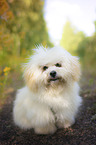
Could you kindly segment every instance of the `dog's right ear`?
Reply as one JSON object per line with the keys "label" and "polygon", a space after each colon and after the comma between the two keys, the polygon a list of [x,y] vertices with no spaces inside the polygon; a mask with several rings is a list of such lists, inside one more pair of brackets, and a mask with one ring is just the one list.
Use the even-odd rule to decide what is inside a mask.
{"label": "dog's right ear", "polygon": [[24,72],[23,76],[27,86],[31,89],[30,90],[34,92],[35,94],[38,90],[38,86],[36,82],[36,78],[33,71],[34,69],[35,68],[31,68],[33,67],[28,64],[24,66]]}

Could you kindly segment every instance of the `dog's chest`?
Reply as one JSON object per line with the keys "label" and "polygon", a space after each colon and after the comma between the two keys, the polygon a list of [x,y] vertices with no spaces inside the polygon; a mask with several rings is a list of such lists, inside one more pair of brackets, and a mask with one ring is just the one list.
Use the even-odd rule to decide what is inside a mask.
{"label": "dog's chest", "polygon": [[44,101],[55,113],[55,110],[61,109],[67,106],[68,106],[69,103],[67,99],[62,96],[58,96],[54,97],[54,96],[49,97],[51,96],[46,96],[44,100]]}

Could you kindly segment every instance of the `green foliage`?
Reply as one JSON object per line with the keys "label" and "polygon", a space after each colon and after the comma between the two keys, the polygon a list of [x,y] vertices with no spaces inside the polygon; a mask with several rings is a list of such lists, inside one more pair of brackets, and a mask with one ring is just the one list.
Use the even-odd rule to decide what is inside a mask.
{"label": "green foliage", "polygon": [[94,36],[86,37],[84,33],[80,31],[77,31],[75,27],[72,26],[71,22],[67,21],[64,27],[61,41],[60,43],[62,47],[63,47],[70,52],[75,55],[78,55],[80,57],[81,61],[81,62],[83,65],[84,68],[86,65],[86,68],[89,67],[92,69],[96,66],[96,20],[94,23],[95,31],[93,35]]}
{"label": "green foliage", "polygon": [[87,37],[85,38],[79,43],[78,47],[77,52],[79,55],[81,59],[83,59],[85,55],[86,51],[84,50],[88,48],[89,40]]}
{"label": "green foliage", "polygon": [[62,38],[60,43],[62,47],[63,47],[67,50],[72,53],[75,53],[77,49],[78,45],[82,40],[82,38],[83,40],[85,36],[83,32],[80,31],[80,32],[77,31],[75,27],[73,27],[70,21],[67,21],[63,29],[63,31]]}
{"label": "green foliage", "polygon": [[89,85],[91,86],[92,84],[93,86],[94,80],[92,77],[89,81]]}
{"label": "green foliage", "polygon": [[89,67],[89,66],[94,67],[96,64],[96,35],[92,35],[94,36],[84,38],[80,43],[78,46],[77,52],[80,57],[82,62],[83,62],[83,65],[85,65]]}

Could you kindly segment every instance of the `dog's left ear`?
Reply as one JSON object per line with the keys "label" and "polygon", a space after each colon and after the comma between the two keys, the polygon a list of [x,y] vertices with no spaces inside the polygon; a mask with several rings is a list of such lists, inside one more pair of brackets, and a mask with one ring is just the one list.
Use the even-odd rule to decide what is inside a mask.
{"label": "dog's left ear", "polygon": [[75,56],[72,56],[71,66],[72,72],[72,76],[74,80],[75,81],[79,81],[80,75],[81,75],[81,71],[80,67],[79,58]]}

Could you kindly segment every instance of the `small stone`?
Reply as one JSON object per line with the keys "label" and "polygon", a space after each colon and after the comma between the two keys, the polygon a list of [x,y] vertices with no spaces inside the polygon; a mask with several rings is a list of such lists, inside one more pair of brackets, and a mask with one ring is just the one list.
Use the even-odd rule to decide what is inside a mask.
{"label": "small stone", "polygon": [[93,115],[91,119],[92,121],[96,120],[96,114],[94,115]]}

